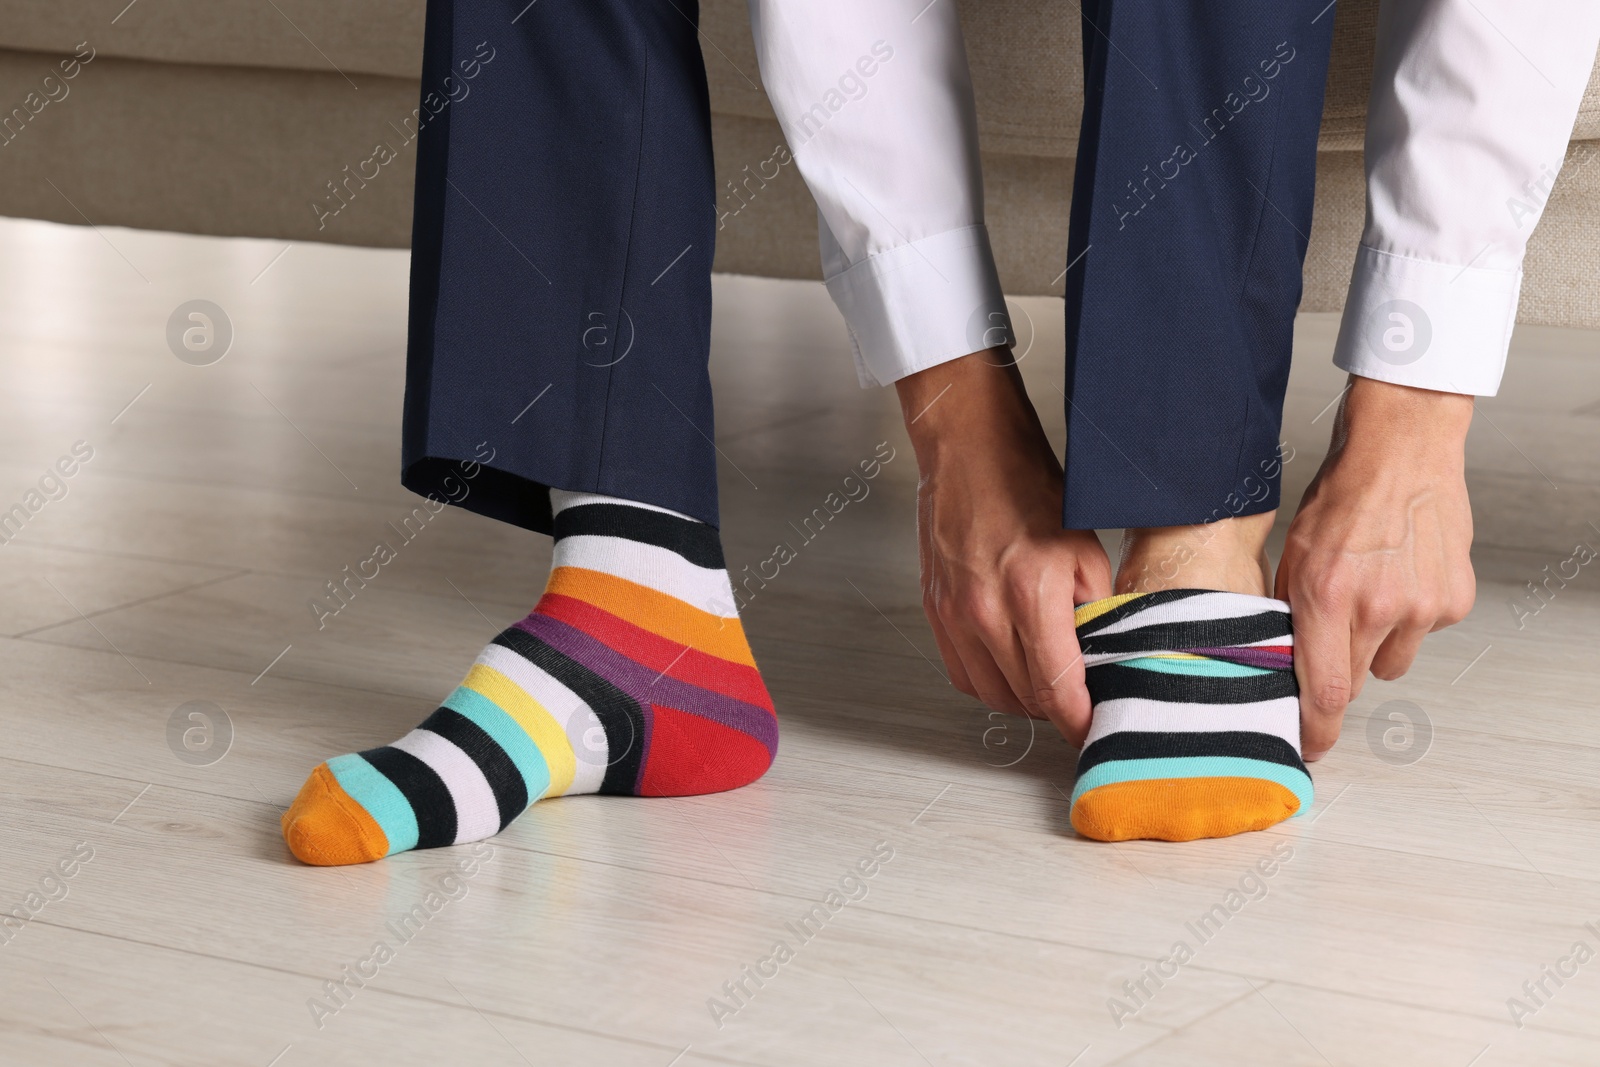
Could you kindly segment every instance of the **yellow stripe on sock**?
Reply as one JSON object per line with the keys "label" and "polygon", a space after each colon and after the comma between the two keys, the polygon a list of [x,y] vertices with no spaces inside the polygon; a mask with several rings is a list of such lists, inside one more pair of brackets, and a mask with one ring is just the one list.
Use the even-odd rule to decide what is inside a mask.
{"label": "yellow stripe on sock", "polygon": [[1091,602],[1075,609],[1075,626],[1081,626],[1094,619],[1144,594],[1140,593],[1129,593],[1116,595]]}
{"label": "yellow stripe on sock", "polygon": [[622,578],[585,568],[567,566],[553,569],[546,591],[585,601],[654,634],[703,653],[754,668],[754,659],[737,616],[723,617],[705,612],[674,597]]}
{"label": "yellow stripe on sock", "polygon": [[570,742],[561,724],[534,698],[509,678],[493,668],[481,663],[472,667],[462,684],[493,702],[515,720],[531,738],[544,757],[550,771],[550,785],[545,796],[560,796],[571,786],[576,770],[576,759]]}

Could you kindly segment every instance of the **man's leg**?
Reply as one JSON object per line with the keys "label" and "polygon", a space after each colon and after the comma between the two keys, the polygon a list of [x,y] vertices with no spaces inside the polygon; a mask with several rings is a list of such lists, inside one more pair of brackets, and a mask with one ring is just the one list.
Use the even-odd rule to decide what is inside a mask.
{"label": "man's leg", "polygon": [[586,792],[680,796],[734,788],[762,775],[778,743],[772,705],[741,630],[717,532],[708,357],[714,190],[707,95],[692,7],[675,0],[592,0],[564,5],[430,0],[425,44],[423,112],[470,73],[472,92],[424,119],[419,146],[402,481],[439,510],[448,502],[555,536],[554,564],[547,590],[531,614],[488,644],[459,686],[422,725],[395,743],[332,759],[316,768],[282,821],[288,846],[305,863],[338,864],[490,837],[541,797]]}
{"label": "man's leg", "polygon": [[1267,598],[1271,582],[1263,551],[1279,495],[1279,431],[1313,199],[1316,147],[1334,14],[1324,0],[1245,0],[1158,6],[1111,0],[1083,4],[1086,96],[1068,248],[1065,526],[1127,529],[1116,585],[1119,596],[1080,608],[1077,622],[1096,711],[1074,798],[1074,825],[1090,836],[1189,838],[1260,828],[1310,806],[1311,784],[1301,761],[1287,606]]}
{"label": "man's leg", "polygon": [[1313,200],[1316,148],[1334,11],[1313,0],[1242,0],[1158,7],[1115,0],[1093,0],[1083,7],[1086,99],[1076,172],[1067,275],[1066,527],[1160,529],[1272,512],[1278,505],[1278,436]]}
{"label": "man's leg", "polygon": [[[660,1],[525,6],[506,0],[476,4],[431,0],[428,13],[415,211],[402,481],[416,492],[450,498],[445,479],[463,464],[484,463],[463,507],[549,533],[549,505],[542,487],[615,494],[717,522],[709,353],[715,191],[707,95],[691,6]],[[471,95],[430,115],[427,107],[479,52],[494,54],[471,83]]]}

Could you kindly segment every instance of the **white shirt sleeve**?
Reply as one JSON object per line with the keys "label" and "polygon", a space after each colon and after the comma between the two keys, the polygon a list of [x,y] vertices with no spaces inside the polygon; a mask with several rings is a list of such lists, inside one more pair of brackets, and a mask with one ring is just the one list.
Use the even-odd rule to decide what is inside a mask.
{"label": "white shirt sleeve", "polygon": [[1519,298],[1525,249],[1561,165],[1600,40],[1600,1],[1579,0],[1384,0],[1380,8],[1376,57],[1366,130],[1367,215],[1335,351],[1335,364],[1357,375],[1409,386],[1464,394],[1493,395],[1499,387]]}
{"label": "white shirt sleeve", "polygon": [[981,167],[970,74],[956,6],[924,0],[748,0],[761,76],[796,163],[818,206],[822,265],[827,287],[849,326],[862,385],[883,384],[972,352],[1013,342],[984,220]]}

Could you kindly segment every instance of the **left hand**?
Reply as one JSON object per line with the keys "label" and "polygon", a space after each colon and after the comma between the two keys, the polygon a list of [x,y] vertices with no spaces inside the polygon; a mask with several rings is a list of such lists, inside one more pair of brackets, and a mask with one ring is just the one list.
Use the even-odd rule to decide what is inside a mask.
{"label": "left hand", "polygon": [[1276,596],[1291,605],[1295,634],[1295,668],[1301,691],[1302,747],[1306,760],[1319,759],[1337,740],[1347,704],[1360,694],[1367,672],[1390,681],[1408,671],[1426,634],[1458,622],[1472,609],[1476,582],[1470,558],[1473,525],[1464,475],[1464,444],[1473,409],[1473,396],[1417,389],[1354,376],[1336,420],[1330,452],[1307,491],[1290,526],[1276,581]]}

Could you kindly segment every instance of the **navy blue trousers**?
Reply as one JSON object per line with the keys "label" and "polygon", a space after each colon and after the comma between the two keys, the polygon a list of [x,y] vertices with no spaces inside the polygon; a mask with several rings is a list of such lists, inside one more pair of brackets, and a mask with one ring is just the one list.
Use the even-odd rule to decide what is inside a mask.
{"label": "navy blue trousers", "polygon": [[1328,0],[1083,0],[1086,99],[1075,178],[1066,274],[1066,479],[1064,526],[1077,529],[1174,526],[1272,510],[1279,502],[1279,433],[1313,202],[1316,154],[1334,11]]}
{"label": "navy blue trousers", "polygon": [[[547,487],[606,493],[717,521],[713,417],[708,367],[716,199],[708,101],[693,0],[584,0],[580,3],[429,0],[414,225],[402,480],[409,488],[527,528],[550,531]],[[1067,527],[1168,526],[1272,509],[1278,501],[1278,434],[1313,195],[1315,151],[1333,16],[1318,0],[1189,0],[1162,4],[1089,0],[1083,6],[1087,91],[1067,259]]]}
{"label": "navy blue trousers", "polygon": [[423,71],[424,124],[419,134],[401,480],[409,488],[524,527],[550,532],[548,487],[602,493],[670,508],[708,522],[717,522],[713,415],[708,366],[716,202],[709,104],[692,0],[428,0]]}

